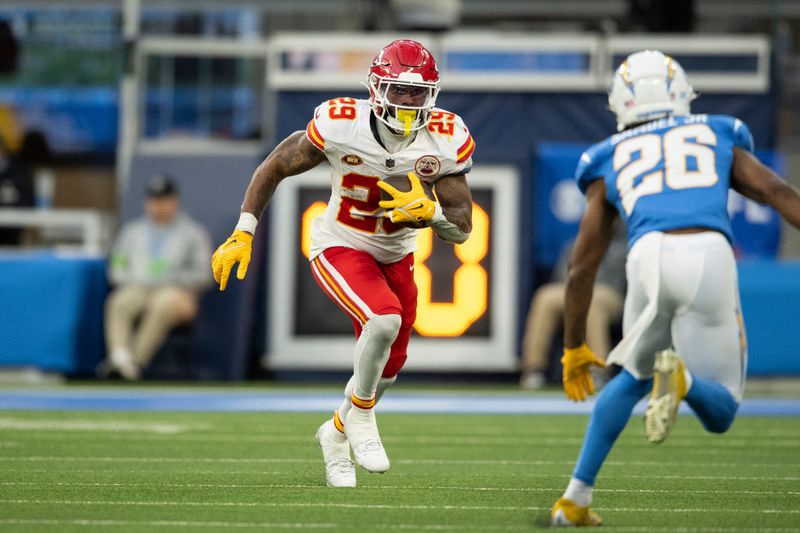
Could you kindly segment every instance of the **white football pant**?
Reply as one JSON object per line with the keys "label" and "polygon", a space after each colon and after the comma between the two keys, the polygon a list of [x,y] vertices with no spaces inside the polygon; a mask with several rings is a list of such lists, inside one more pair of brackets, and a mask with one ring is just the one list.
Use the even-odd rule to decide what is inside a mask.
{"label": "white football pant", "polygon": [[723,384],[739,402],[742,397],[747,356],[745,333],[740,310],[736,264],[730,244],[721,233],[709,231],[695,234],[670,234],[651,232],[640,238],[629,251],[626,266],[628,285],[623,318],[623,339],[611,352],[608,361],[622,366],[638,379],[652,378],[655,352],[673,347],[694,376]]}

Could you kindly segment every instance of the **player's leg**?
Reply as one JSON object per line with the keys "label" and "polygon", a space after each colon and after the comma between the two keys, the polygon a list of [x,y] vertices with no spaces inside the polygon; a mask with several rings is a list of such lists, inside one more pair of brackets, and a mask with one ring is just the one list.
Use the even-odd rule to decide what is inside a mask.
{"label": "player's leg", "polygon": [[626,425],[635,404],[648,393],[652,385],[651,379],[654,353],[669,346],[671,342],[670,336],[668,312],[661,309],[660,286],[658,262],[660,240],[649,235],[642,238],[631,250],[627,265],[628,288],[623,316],[623,339],[608,356],[609,363],[621,365],[624,369],[607,384],[600,394],[593,410],[575,470],[566,491],[553,507],[550,520],[554,526],[586,526],[599,525],[599,517],[589,510],[596,476],[619,435]]}
{"label": "player's leg", "polygon": [[547,368],[550,345],[557,328],[563,316],[564,306],[564,283],[559,282],[545,284],[536,290],[527,319],[522,344],[522,374],[520,378],[520,384],[522,388],[532,389],[541,388],[545,383],[545,372]]}
{"label": "player's leg", "polygon": [[592,495],[596,476],[619,435],[625,427],[634,407],[650,390],[651,380],[638,380],[624,368],[618,375],[611,379],[601,392],[592,413],[576,467],[564,495],[554,505],[551,516],[552,524],[556,526],[593,526],[602,524],[599,516],[589,510],[592,499]]}
{"label": "player's leg", "polygon": [[412,253],[402,260],[388,265],[381,266],[390,288],[397,297],[401,307],[401,325],[397,336],[390,349],[389,358],[382,372],[378,390],[379,398],[396,381],[397,376],[407,360],[408,347],[413,326],[416,320],[416,315],[418,291],[413,275],[414,258]]}
{"label": "player's leg", "polygon": [[312,270],[319,285],[346,313],[361,324],[361,332],[355,348],[352,404],[346,417],[342,418],[345,433],[358,463],[371,472],[382,472],[388,470],[389,462],[379,436],[373,408],[376,401],[376,394],[382,371],[389,357],[389,350],[399,331],[401,322],[401,308],[396,296],[390,289],[378,264],[369,254],[346,248],[330,248],[312,260]]}
{"label": "player's leg", "polygon": [[[677,352],[684,360],[688,371],[685,377],[687,390],[685,399],[708,431],[720,433],[726,431],[733,422],[743,392],[747,353],[744,326],[741,318],[735,260],[729,245],[723,236],[714,232],[682,237],[699,250],[692,273],[695,277],[690,284],[684,283],[685,293],[681,295],[686,303],[679,308],[673,323],[673,336]],[[684,258],[690,258],[689,253],[682,253]],[[679,271],[672,275],[681,275]]]}

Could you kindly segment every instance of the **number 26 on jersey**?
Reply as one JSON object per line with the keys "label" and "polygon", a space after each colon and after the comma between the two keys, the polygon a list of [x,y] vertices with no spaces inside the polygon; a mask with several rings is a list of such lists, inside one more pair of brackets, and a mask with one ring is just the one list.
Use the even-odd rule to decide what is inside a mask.
{"label": "number 26 on jersey", "polygon": [[[704,124],[694,124],[671,129],[662,136],[658,134],[646,134],[634,137],[618,144],[614,152],[613,167],[617,175],[616,184],[624,210],[628,215],[632,212],[636,201],[642,196],[661,193],[665,185],[674,190],[714,186],[718,181],[714,148],[717,143],[717,136],[710,127]],[[689,160],[694,160],[695,164],[693,169],[689,170]],[[635,183],[636,178],[641,177],[640,181]],[[633,158],[638,152],[638,158]]]}

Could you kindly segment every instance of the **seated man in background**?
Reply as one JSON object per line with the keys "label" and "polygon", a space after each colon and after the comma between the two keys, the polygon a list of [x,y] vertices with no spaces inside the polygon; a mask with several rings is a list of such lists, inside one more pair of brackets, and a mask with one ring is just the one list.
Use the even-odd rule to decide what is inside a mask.
{"label": "seated man in background", "polygon": [[[0,208],[22,208],[31,207],[35,204],[34,184],[29,169],[7,149],[4,141],[0,139]],[[15,227],[0,227],[0,246],[17,246],[23,243],[23,229]]]}
{"label": "seated man in background", "polygon": [[107,358],[101,366],[101,375],[118,374],[129,381],[139,379],[142,369],[146,367],[173,327],[193,321],[198,311],[198,298],[202,290],[209,286],[212,278],[207,259],[211,253],[210,238],[198,223],[180,211],[177,190],[173,181],[163,176],[155,176],[147,185],[145,205],[146,215],[124,225],[112,251],[109,274],[113,289],[107,300],[105,315]]}
{"label": "seated man in background", "polygon": [[[539,389],[547,383],[546,372],[548,368],[551,343],[563,319],[566,272],[574,240],[564,245],[553,273],[553,281],[543,285],[534,292],[523,336],[520,387],[529,390]],[[625,277],[626,244],[624,223],[619,225],[606,255],[598,270],[592,301],[587,322],[587,343],[600,358],[605,359],[610,350],[610,328],[622,315],[626,282]]]}

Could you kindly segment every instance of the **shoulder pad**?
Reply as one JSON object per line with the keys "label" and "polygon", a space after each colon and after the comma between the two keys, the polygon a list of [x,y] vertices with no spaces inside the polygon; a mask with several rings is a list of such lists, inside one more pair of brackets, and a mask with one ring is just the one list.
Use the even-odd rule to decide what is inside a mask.
{"label": "shoulder pad", "polygon": [[368,102],[352,98],[342,97],[329,100],[321,104],[315,109],[314,116],[307,126],[306,133],[309,140],[320,150],[324,150],[326,139],[335,142],[346,142],[354,136],[357,130],[358,119],[364,114],[371,111]]}

